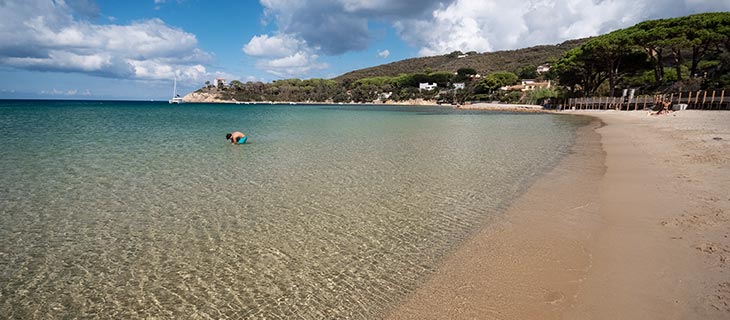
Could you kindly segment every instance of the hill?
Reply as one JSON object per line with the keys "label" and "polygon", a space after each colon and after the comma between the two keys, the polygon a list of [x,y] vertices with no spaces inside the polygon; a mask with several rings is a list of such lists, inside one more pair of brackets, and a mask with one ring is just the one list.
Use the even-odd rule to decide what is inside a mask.
{"label": "hill", "polygon": [[562,57],[569,51],[586,43],[590,38],[583,39],[570,40],[556,45],[543,45],[520,49],[482,53],[471,52],[466,54],[457,51],[450,54],[443,55],[408,59],[368,68],[356,70],[337,76],[334,80],[347,83],[361,79],[382,76],[395,76],[406,73],[412,73],[436,71],[447,71],[454,72],[461,68],[474,68],[480,75],[498,71],[509,71],[517,73],[518,69],[527,66],[536,66],[551,61],[555,61]]}

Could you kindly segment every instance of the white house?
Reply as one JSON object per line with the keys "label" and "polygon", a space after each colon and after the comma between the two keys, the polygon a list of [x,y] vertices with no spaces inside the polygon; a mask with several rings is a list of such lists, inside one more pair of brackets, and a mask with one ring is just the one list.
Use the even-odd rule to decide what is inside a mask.
{"label": "white house", "polygon": [[551,81],[541,82],[537,82],[532,79],[525,79],[521,81],[521,84],[501,87],[500,90],[511,91],[530,91],[543,88],[549,88],[552,86]]}
{"label": "white house", "polygon": [[534,81],[528,82],[523,81],[524,90],[523,88],[522,91],[531,91],[537,89],[546,88],[550,88],[551,86],[551,81],[541,82],[537,82],[533,80]]}
{"label": "white house", "polygon": [[226,79],[222,78],[217,78],[213,81],[213,85],[217,87],[225,87],[226,85]]}
{"label": "white house", "polygon": [[437,88],[437,83],[430,84],[428,83],[419,83],[419,90],[425,90],[429,91],[433,90]]}
{"label": "white house", "polygon": [[453,85],[454,89],[463,89],[461,90],[465,89],[465,83],[454,83]]}
{"label": "white house", "polygon": [[543,65],[539,65],[536,70],[537,73],[540,74],[548,72],[550,69],[550,65],[548,64],[541,64]]}

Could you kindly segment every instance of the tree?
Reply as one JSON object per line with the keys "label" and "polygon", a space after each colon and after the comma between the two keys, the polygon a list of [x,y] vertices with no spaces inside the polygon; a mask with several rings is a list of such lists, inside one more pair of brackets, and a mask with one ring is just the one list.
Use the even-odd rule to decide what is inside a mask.
{"label": "tree", "polygon": [[238,80],[234,80],[230,82],[230,86],[235,89],[242,89],[244,86],[244,84]]}
{"label": "tree", "polygon": [[522,79],[534,79],[538,77],[537,68],[535,65],[525,65],[527,66],[520,67],[517,71],[517,75]]}
{"label": "tree", "polygon": [[447,87],[448,85],[452,80],[454,76],[453,73],[449,72],[433,72],[428,75],[429,79],[428,82],[432,82],[436,83],[440,86],[443,87]]}
{"label": "tree", "polygon": [[562,58],[558,62],[556,66],[556,73],[561,84],[567,86],[570,92],[582,92],[583,96],[593,94],[600,84],[607,78],[607,74],[599,69],[596,61],[594,57],[586,52],[583,46],[571,50]]}
{"label": "tree", "polygon": [[669,49],[673,57],[675,69],[677,73],[677,80],[681,82],[682,78],[681,68],[683,61],[682,49],[689,47],[691,43],[687,37],[688,27],[680,22],[682,21],[678,19],[672,19],[667,21],[667,30],[670,37],[661,41],[660,44]]}
{"label": "tree", "polygon": [[473,68],[461,68],[457,70],[457,75],[462,76],[468,77],[469,76],[476,75],[477,73],[477,71]]}
{"label": "tree", "polygon": [[667,20],[651,20],[636,25],[628,30],[633,42],[644,50],[653,66],[655,83],[658,85],[664,81],[664,76],[663,53],[664,47],[662,41],[668,37],[668,31],[665,25]]}
{"label": "tree", "polygon": [[520,79],[514,73],[503,71],[491,73],[484,77],[480,82],[478,90],[482,92],[492,92],[504,86],[515,84]]}
{"label": "tree", "polygon": [[710,14],[693,15],[686,17],[685,21],[689,27],[686,35],[691,44],[692,58],[690,70],[690,75],[696,75],[698,72],[698,67],[701,61],[711,52],[719,52],[723,41],[723,35],[720,31],[730,26],[730,14],[724,13],[708,13]]}
{"label": "tree", "polygon": [[619,76],[627,70],[623,68],[627,58],[636,50],[629,33],[625,30],[619,30],[608,34],[595,38],[583,45],[584,53],[592,58],[595,62],[597,67],[601,70],[606,73],[609,81],[609,95],[614,97],[616,86],[619,80]]}
{"label": "tree", "polygon": [[554,88],[540,88],[535,90],[530,91],[527,93],[527,97],[528,103],[539,104],[544,104],[547,99],[558,97],[558,91]]}
{"label": "tree", "polygon": [[451,52],[448,56],[452,58],[457,58],[462,55],[464,54],[462,52],[457,50],[458,51],[455,51]]}
{"label": "tree", "polygon": [[614,97],[616,88],[622,81],[625,75],[638,72],[646,66],[646,54],[639,49],[633,42],[633,33],[624,29],[594,38],[578,48],[569,51],[564,58],[558,61],[557,72],[561,84],[570,86],[572,91],[580,89],[586,95],[594,94],[604,81],[608,79],[608,94]]}
{"label": "tree", "polygon": [[453,77],[452,81],[455,82],[462,82],[467,80],[477,74],[476,70],[472,68],[461,68],[457,70],[457,74]]}

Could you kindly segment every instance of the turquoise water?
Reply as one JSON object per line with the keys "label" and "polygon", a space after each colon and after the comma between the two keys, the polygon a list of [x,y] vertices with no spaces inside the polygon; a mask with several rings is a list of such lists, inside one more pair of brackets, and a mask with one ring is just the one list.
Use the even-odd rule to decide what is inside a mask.
{"label": "turquoise water", "polygon": [[[577,126],[586,123],[580,118],[542,114],[513,114],[460,111],[431,107],[332,106],[173,105],[141,102],[0,101],[0,318],[35,319],[84,318],[285,318],[378,318],[418,286],[451,250],[476,230],[499,218],[501,210],[527,185],[569,151]],[[250,135],[249,143],[241,146],[228,144],[224,134],[238,129]]]}

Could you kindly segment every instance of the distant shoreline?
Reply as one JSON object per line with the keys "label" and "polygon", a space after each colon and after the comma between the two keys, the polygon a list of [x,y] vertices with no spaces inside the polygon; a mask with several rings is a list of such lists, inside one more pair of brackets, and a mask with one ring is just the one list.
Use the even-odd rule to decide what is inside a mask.
{"label": "distant shoreline", "polygon": [[436,101],[432,100],[415,99],[402,101],[395,101],[391,100],[376,102],[333,102],[329,101],[321,102],[315,102],[307,101],[303,102],[287,101],[247,101],[225,100],[214,98],[206,94],[192,93],[184,97],[184,103],[215,103],[226,104],[249,105],[376,105],[399,106],[423,106],[446,107],[455,109],[470,110],[483,110],[498,111],[521,112],[548,112],[541,105],[521,104],[491,103],[484,102],[460,104],[440,104]]}

